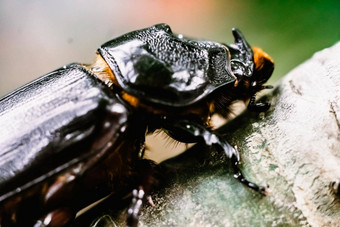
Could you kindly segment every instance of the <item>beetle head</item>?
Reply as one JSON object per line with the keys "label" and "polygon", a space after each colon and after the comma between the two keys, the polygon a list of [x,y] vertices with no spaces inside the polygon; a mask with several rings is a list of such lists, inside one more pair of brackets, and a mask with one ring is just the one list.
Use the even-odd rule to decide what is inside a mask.
{"label": "beetle head", "polygon": [[255,93],[260,90],[264,88],[263,85],[270,77],[273,71],[274,67],[273,61],[270,56],[261,49],[257,47],[252,48],[247,42],[242,33],[234,27],[232,31],[236,42],[228,47],[231,55],[231,68],[234,74],[237,79],[236,86],[240,83],[251,93]]}

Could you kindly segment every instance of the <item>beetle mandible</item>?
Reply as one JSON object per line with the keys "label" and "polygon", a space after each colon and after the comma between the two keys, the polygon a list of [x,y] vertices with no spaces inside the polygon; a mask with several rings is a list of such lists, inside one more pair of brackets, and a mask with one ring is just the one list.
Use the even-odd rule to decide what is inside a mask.
{"label": "beetle mandible", "polygon": [[143,158],[145,135],[160,129],[176,140],[182,142],[201,142],[222,150],[231,161],[236,176],[242,183],[255,190],[265,194],[266,189],[246,180],[239,169],[239,154],[237,149],[211,130],[210,116],[217,113],[226,118],[230,112],[230,104],[237,100],[248,102],[248,108],[257,111],[266,111],[270,104],[254,102],[257,91],[270,87],[264,85],[271,75],[274,67],[272,59],[258,47],[251,48],[239,30],[233,28],[235,43],[228,45],[211,41],[195,40],[173,34],[169,26],[165,24],[159,24],[154,26],[125,34],[104,44],[98,49],[96,61],[91,65],[72,63],[45,75],[7,95],[0,100],[0,180],[0,226],[62,226],[72,221],[78,210],[111,193],[131,191],[133,199],[127,214],[127,225],[137,226],[140,204],[151,192],[153,184],[153,174],[156,164],[149,160]]}

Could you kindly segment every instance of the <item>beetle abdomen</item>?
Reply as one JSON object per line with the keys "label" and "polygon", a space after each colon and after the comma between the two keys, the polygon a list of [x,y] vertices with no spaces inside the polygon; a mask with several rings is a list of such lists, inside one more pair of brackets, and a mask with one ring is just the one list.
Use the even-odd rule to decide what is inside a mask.
{"label": "beetle abdomen", "polygon": [[103,119],[107,113],[106,107],[113,101],[114,93],[79,64],[71,64],[52,72],[30,83],[6,96],[0,100],[0,133],[1,137],[0,150],[0,194],[21,186],[65,163],[79,156],[81,152],[86,153],[95,137],[94,133],[104,124]]}

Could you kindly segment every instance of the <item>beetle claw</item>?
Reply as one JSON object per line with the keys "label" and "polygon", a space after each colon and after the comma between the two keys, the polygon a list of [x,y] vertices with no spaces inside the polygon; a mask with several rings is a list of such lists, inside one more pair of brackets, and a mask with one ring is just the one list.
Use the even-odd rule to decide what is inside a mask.
{"label": "beetle claw", "polygon": [[270,194],[270,191],[268,183],[266,186],[261,186],[259,187],[259,191],[262,195],[267,196]]}
{"label": "beetle claw", "polygon": [[148,202],[153,208],[155,205],[151,196],[148,196],[147,199]]}
{"label": "beetle claw", "polygon": [[240,181],[242,183],[248,187],[262,194],[263,195],[268,195],[269,193],[269,185],[263,186],[258,186],[258,185],[247,180],[242,173],[239,168],[240,161],[239,158],[239,153],[237,149],[234,149],[234,151],[231,158],[230,157],[234,173],[234,177]]}

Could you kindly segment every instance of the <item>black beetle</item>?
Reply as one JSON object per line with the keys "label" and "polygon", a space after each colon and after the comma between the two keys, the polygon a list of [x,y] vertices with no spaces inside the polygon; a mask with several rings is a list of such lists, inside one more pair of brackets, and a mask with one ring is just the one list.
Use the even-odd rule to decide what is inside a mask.
{"label": "black beetle", "polygon": [[230,45],[215,42],[189,39],[180,35],[174,35],[168,25],[160,24],[151,27],[129,33],[107,42],[99,48],[96,61],[91,65],[73,63],[51,72],[7,95],[0,100],[0,123],[1,127],[0,160],[0,226],[62,226],[73,220],[77,211],[95,201],[113,192],[133,190],[133,200],[127,214],[127,225],[137,225],[139,211],[143,199],[150,194],[153,183],[154,162],[143,158],[145,134],[160,129],[176,140],[183,142],[200,142],[222,149],[231,161],[236,177],[250,188],[265,193],[265,187],[260,187],[246,180],[239,170],[239,152],[226,141],[211,130],[210,116],[216,113],[228,117],[230,104],[236,100],[249,101],[248,108],[258,111],[264,111],[269,108],[269,104],[255,103],[255,96],[258,91],[270,87],[262,85],[271,77],[274,66],[272,59],[259,48],[251,48],[239,30],[233,29],[235,43]]}

